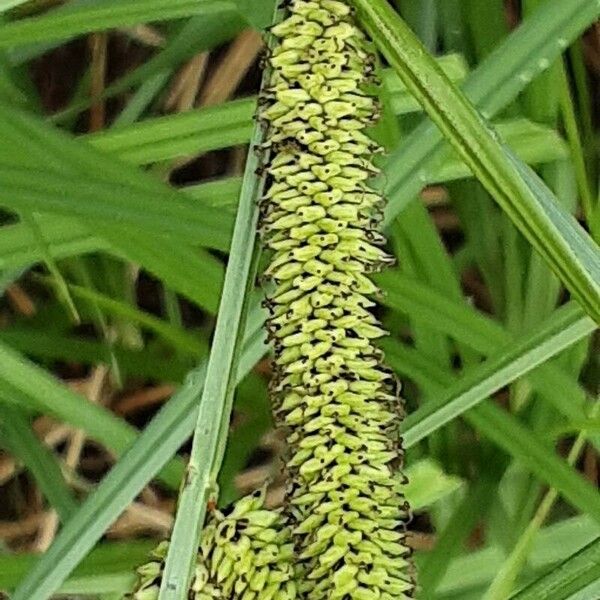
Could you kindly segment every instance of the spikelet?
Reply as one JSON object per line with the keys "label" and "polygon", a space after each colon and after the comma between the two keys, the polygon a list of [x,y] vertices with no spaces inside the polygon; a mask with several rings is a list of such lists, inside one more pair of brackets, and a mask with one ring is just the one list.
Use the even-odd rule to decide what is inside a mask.
{"label": "spikelet", "polygon": [[[284,527],[281,512],[264,508],[264,489],[241,499],[227,512],[213,511],[203,531],[189,595],[190,600],[296,600],[296,586],[293,580],[292,557],[292,548],[289,538],[289,531]],[[132,600],[157,600],[169,543],[164,541],[151,554],[152,560],[138,569],[138,579],[135,591],[128,597]]]}
{"label": "spikelet", "polygon": [[374,60],[346,2],[338,0],[292,0],[286,3],[286,18],[270,30],[275,39],[269,58],[273,76],[261,100],[260,119],[266,123],[270,158],[265,170],[269,182],[263,201],[261,231],[265,246],[273,252],[265,276],[273,285],[266,302],[270,315],[267,326],[274,351],[274,376],[271,387],[276,417],[286,430],[289,447],[287,517],[292,528],[299,596],[310,600],[400,600],[414,598],[414,582],[404,533],[409,514],[398,472],[404,455],[397,439],[401,408],[396,382],[375,343],[385,333],[369,309],[374,305],[370,297],[378,291],[367,275],[392,262],[381,246],[385,240],[378,231],[384,200],[367,183],[378,171],[370,160],[381,149],[364,133],[378,118],[378,103],[368,90],[373,80]]}

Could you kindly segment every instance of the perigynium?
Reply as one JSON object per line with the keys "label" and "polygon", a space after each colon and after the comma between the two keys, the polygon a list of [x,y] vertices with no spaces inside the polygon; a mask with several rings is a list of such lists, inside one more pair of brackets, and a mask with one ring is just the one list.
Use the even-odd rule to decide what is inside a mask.
{"label": "perigynium", "polygon": [[[264,507],[265,492],[264,488],[239,500],[227,511],[212,510],[203,531],[189,594],[189,600],[296,600],[296,585],[293,579],[292,547],[288,529],[284,526],[281,511],[268,509]],[[164,564],[170,542],[164,541],[152,552],[151,560],[137,569],[138,578],[134,592],[126,597],[132,600],[158,600]]]}
{"label": "perigynium", "polygon": [[375,305],[370,297],[379,291],[367,275],[392,262],[381,246],[385,240],[378,231],[384,199],[369,186],[369,179],[378,173],[371,159],[380,149],[365,132],[378,119],[378,104],[371,92],[375,62],[346,2],[338,0],[292,0],[285,3],[286,17],[270,31],[275,39],[270,55],[271,81],[262,98],[261,119],[266,122],[269,157],[265,170],[269,181],[263,204],[262,235],[272,257],[264,276],[275,284],[266,301],[270,312],[268,328],[274,351],[274,375],[271,390],[277,418],[286,429],[290,455],[287,461],[288,494],[285,512],[292,530],[299,596],[308,599],[401,600],[415,596],[405,532],[409,510],[402,494],[402,479],[397,472],[403,459],[397,431],[402,412],[396,383],[374,341],[385,333],[369,309]]}

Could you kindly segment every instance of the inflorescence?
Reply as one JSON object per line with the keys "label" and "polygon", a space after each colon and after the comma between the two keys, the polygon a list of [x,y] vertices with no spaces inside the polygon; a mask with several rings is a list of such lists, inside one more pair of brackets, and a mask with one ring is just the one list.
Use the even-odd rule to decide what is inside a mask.
{"label": "inflorescence", "polygon": [[[351,7],[343,0],[287,0],[284,20],[271,29],[270,82],[262,94],[258,117],[266,127],[265,162],[266,192],[262,201],[261,235],[272,256],[264,277],[272,283],[266,302],[270,315],[266,324],[274,352],[274,373],[270,390],[276,418],[288,435],[286,505],[279,511],[265,510],[263,493],[241,499],[228,515],[214,510],[202,535],[190,600],[226,599],[231,600],[410,600],[415,590],[406,536],[409,508],[403,496],[402,452],[398,429],[402,413],[397,383],[375,343],[385,332],[371,311],[377,288],[368,275],[393,262],[382,247],[386,240],[378,231],[385,199],[368,184],[378,171],[371,160],[382,149],[365,133],[378,119],[379,107],[373,92],[375,65],[365,36],[356,25]],[[168,543],[156,549],[152,562],[140,568],[135,600],[156,600]]]}
{"label": "inflorescence", "polygon": [[[265,490],[260,490],[239,500],[230,510],[224,512],[213,510],[203,531],[189,594],[189,600],[295,600],[297,596],[293,573],[292,547],[288,528],[284,525],[281,511],[268,509],[264,507]],[[169,542],[162,542],[152,553],[152,560],[138,569],[138,579],[135,590],[131,596],[130,600],[158,600]]]}
{"label": "inflorescence", "polygon": [[409,511],[402,494],[402,481],[396,472],[402,456],[398,433],[401,409],[394,377],[384,365],[382,353],[374,342],[385,333],[370,310],[377,288],[368,276],[392,261],[381,247],[385,240],[378,231],[384,199],[369,186],[368,180],[378,172],[371,160],[380,149],[364,132],[378,119],[378,103],[368,89],[373,84],[374,62],[364,35],[355,25],[351,8],[340,0],[292,0],[288,5],[289,16],[271,30],[276,40],[270,58],[272,74],[259,116],[267,123],[270,156],[266,170],[269,182],[263,205],[262,232],[265,246],[273,252],[265,276],[275,284],[266,302],[270,312],[268,330],[273,347],[275,372],[271,389],[277,419],[286,429],[289,448],[287,514],[292,529],[300,597],[308,599],[400,600],[414,596],[405,531]]}

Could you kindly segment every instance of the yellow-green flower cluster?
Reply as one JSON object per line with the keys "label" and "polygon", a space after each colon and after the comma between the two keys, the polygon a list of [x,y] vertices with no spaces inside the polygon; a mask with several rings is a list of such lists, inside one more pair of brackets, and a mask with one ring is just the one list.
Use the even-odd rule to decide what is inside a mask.
{"label": "yellow-green flower cluster", "polygon": [[[264,489],[239,500],[227,514],[216,510],[212,512],[203,531],[189,595],[189,600],[296,600],[296,585],[293,579],[293,560],[288,528],[284,527],[281,512],[264,508]],[[163,541],[152,553],[152,560],[138,569],[138,580],[135,591],[128,597],[132,600],[157,600],[169,543]]]}
{"label": "yellow-green flower cluster", "polygon": [[396,470],[401,466],[402,453],[397,440],[401,408],[395,381],[374,341],[385,333],[369,309],[375,304],[368,298],[378,290],[367,275],[392,262],[381,247],[385,240],[378,231],[383,200],[367,183],[378,172],[370,160],[379,149],[364,132],[378,117],[378,103],[368,90],[375,68],[364,36],[355,25],[351,8],[341,0],[292,0],[286,3],[287,17],[271,31],[276,40],[270,55],[272,74],[259,117],[267,124],[270,156],[266,171],[269,182],[264,199],[262,229],[264,243],[274,254],[265,275],[275,284],[266,302],[270,312],[268,327],[275,353],[273,391],[276,415],[287,430],[290,454],[287,464],[289,486],[286,513],[292,528],[300,598],[312,599],[401,600],[413,597],[414,590],[404,532],[408,511]]}

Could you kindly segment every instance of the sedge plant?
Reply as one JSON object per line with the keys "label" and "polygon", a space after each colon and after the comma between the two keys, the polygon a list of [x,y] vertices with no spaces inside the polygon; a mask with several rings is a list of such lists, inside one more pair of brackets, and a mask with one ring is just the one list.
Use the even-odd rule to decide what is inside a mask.
{"label": "sedge plant", "polygon": [[[599,48],[593,35],[577,40],[600,15],[600,3],[588,0],[526,0],[516,3],[395,0],[306,0],[281,3],[254,126],[255,92],[259,37],[276,2],[268,0],[109,0],[96,2],[0,1],[0,201],[3,217],[0,229],[0,421],[2,518],[20,525],[0,553],[0,591],[17,600],[76,597],[180,600],[218,598],[421,598],[425,600],[600,597],[597,566],[600,506],[594,472],[600,440],[593,398],[597,398],[597,350],[592,335],[600,316],[597,185],[593,71]],[[151,552],[151,540],[114,539],[125,521],[116,521],[134,500],[164,512],[180,485],[180,501],[171,539]],[[158,383],[183,384],[157,414],[134,413],[128,394]],[[404,531],[409,518],[404,493],[418,515],[415,578]],[[262,490],[229,504],[262,483],[267,459],[274,479],[270,495],[284,501],[272,509]],[[49,449],[39,437],[40,417],[69,438]],[[259,212],[266,289],[254,290]],[[377,96],[384,106],[375,136],[387,149],[380,158],[368,130],[380,113]],[[404,421],[398,386],[386,362],[403,381],[410,414]],[[265,293],[273,368],[261,361],[265,354]],[[381,53],[385,67],[377,71],[361,28]],[[79,70],[81,43],[89,35],[93,56]],[[195,450],[186,462],[178,453],[195,429]],[[63,380],[89,374],[92,385],[74,389]],[[164,537],[167,516],[142,525]],[[226,149],[251,143],[243,178],[241,154]],[[281,431],[269,436],[271,411]],[[404,486],[403,447],[411,484]],[[285,438],[284,469],[276,468]]]}
{"label": "sedge plant", "polygon": [[[404,459],[398,432],[402,410],[398,384],[375,341],[386,333],[370,310],[378,290],[368,275],[393,262],[382,248],[385,240],[378,229],[385,200],[368,183],[378,173],[372,158],[383,150],[365,133],[378,119],[379,110],[375,92],[374,58],[348,4],[339,0],[293,1],[285,4],[285,18],[270,30],[275,40],[269,58],[271,74],[261,97],[258,118],[266,127],[265,163],[262,168],[268,183],[262,201],[261,234],[271,258],[263,279],[272,283],[265,302],[270,314],[267,327],[274,354],[270,395],[277,420],[286,433],[288,447],[286,464],[287,492],[282,512],[260,512],[268,527],[282,520],[284,534],[265,541],[263,530],[252,536],[252,513],[247,517],[248,497],[238,502],[228,522],[212,515],[201,537],[199,558],[191,585],[196,599],[223,598],[291,600],[296,597],[314,600],[385,600],[414,598],[415,583],[405,534],[410,509],[403,495],[404,478],[398,473]],[[136,600],[159,598],[161,565],[167,551],[164,544],[155,551],[152,562],[140,569],[139,589],[133,595]],[[232,518],[241,513],[251,530],[238,532]],[[282,575],[284,561],[294,577],[290,581]],[[274,563],[265,562],[265,551]],[[261,550],[254,558],[256,542]]]}

